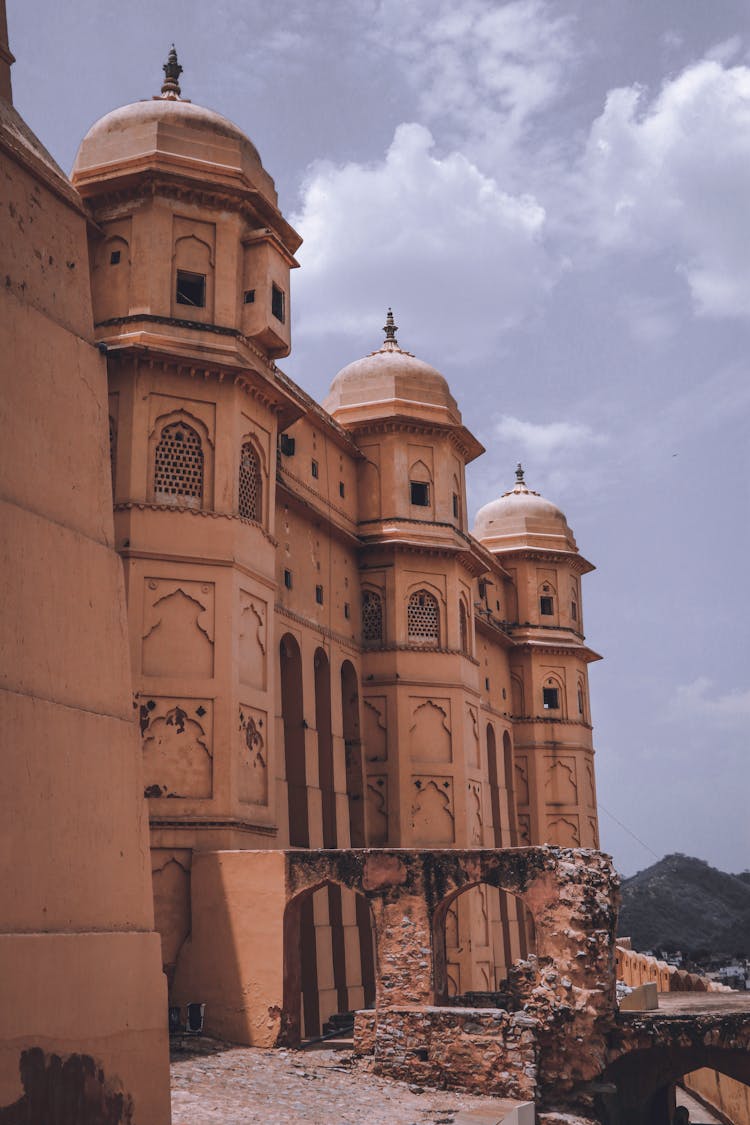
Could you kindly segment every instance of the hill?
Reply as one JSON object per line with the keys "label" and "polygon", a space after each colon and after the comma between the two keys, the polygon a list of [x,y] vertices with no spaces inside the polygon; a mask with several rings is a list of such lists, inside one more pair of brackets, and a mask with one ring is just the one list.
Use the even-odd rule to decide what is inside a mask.
{"label": "hill", "polygon": [[732,957],[739,953],[750,955],[750,877],[746,871],[738,876],[719,871],[701,860],[676,853],[665,857],[650,867],[623,881],[618,934],[632,937],[633,948],[640,950],[673,947],[687,952],[704,949],[718,956]]}

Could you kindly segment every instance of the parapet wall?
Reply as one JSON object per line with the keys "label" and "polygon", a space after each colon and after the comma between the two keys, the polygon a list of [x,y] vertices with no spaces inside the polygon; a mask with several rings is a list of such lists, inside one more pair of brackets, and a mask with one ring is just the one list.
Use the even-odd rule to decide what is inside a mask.
{"label": "parapet wall", "polygon": [[657,983],[658,992],[732,992],[729,987],[700,975],[680,969],[650,955],[637,952],[629,947],[629,939],[618,939],[616,950],[616,965],[617,979],[634,988],[649,982]]}

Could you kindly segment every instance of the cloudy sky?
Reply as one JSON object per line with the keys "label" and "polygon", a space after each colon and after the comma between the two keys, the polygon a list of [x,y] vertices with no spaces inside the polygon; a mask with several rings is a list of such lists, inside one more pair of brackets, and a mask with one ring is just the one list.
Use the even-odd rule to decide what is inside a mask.
{"label": "cloudy sky", "polygon": [[15,103],[66,171],[89,124],[115,106],[157,93],[169,44],[179,47],[184,95],[228,115],[252,137],[279,188],[281,207],[305,238],[292,293],[294,352],[283,366],[310,392],[321,398],[339,366],[378,346],[386,305],[394,307],[402,345],[442,369],[486,455],[468,470],[472,510],[511,486],[515,464],[522,459],[529,484],[564,507],[583,553],[597,565],[584,590],[587,638],[606,658],[590,670],[603,844],[628,875],[668,852],[682,850],[733,872],[750,867],[750,647],[747,634],[750,603],[750,378],[750,17],[746,0],[293,0],[277,6],[237,0],[132,0],[126,5],[109,0],[8,0]]}

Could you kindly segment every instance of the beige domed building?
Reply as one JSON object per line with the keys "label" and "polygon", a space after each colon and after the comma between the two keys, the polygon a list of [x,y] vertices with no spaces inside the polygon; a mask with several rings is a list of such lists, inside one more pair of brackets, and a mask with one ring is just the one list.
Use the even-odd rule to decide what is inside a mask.
{"label": "beige domed building", "polygon": [[[519,466],[515,487],[482,509],[470,531],[464,474],[484,448],[466,428],[445,376],[401,347],[390,309],[382,346],[337,374],[321,407],[275,365],[290,349],[290,274],[301,239],[280,213],[274,184],[251,141],[226,118],[181,98],[179,63],[171,52],[160,96],[112,111],[89,129],[76,158],[71,180],[88,218],[93,337],[106,359],[115,547],[124,566],[130,651],[149,813],[155,913],[172,1003],[207,999],[207,1027],[247,1043],[273,1042],[276,1017],[260,1014],[264,989],[218,968],[195,934],[227,917],[242,943],[242,918],[263,904],[219,898],[192,870],[203,853],[294,848],[405,847],[496,848],[545,842],[597,848],[598,838],[587,665],[598,657],[585,645],[580,580],[590,570],[561,511],[527,487]],[[302,911],[300,936],[302,1034],[316,1035],[329,1016],[373,1003],[372,925],[364,898],[335,885],[311,893]],[[534,936],[514,897],[478,885],[451,906],[447,924],[448,993],[494,990]]]}

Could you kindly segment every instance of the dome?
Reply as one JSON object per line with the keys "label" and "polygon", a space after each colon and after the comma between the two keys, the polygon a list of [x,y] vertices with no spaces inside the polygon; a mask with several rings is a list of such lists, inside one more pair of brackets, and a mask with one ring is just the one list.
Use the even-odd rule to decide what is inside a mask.
{"label": "dome", "polygon": [[519,463],[516,473],[516,483],[513,489],[482,507],[477,514],[472,535],[479,540],[491,551],[497,551],[523,547],[570,552],[577,552],[577,546],[572,532],[562,511],[525,484],[523,470]]}
{"label": "dome", "polygon": [[433,367],[399,346],[392,312],[389,308],[384,329],[386,338],[380,349],[345,366],[335,377],[323,406],[338,421],[343,424],[397,415],[416,418],[426,421],[461,426],[461,415],[446,379]]}
{"label": "dome", "polygon": [[177,80],[181,69],[173,47],[164,69],[166,76],[160,96],[115,109],[97,121],[86,134],[76,155],[71,178],[78,189],[93,181],[99,183],[151,168],[176,172],[193,178],[258,190],[276,206],[277,196],[273,180],[264,169],[257,149],[239,127],[220,114],[181,98]]}

